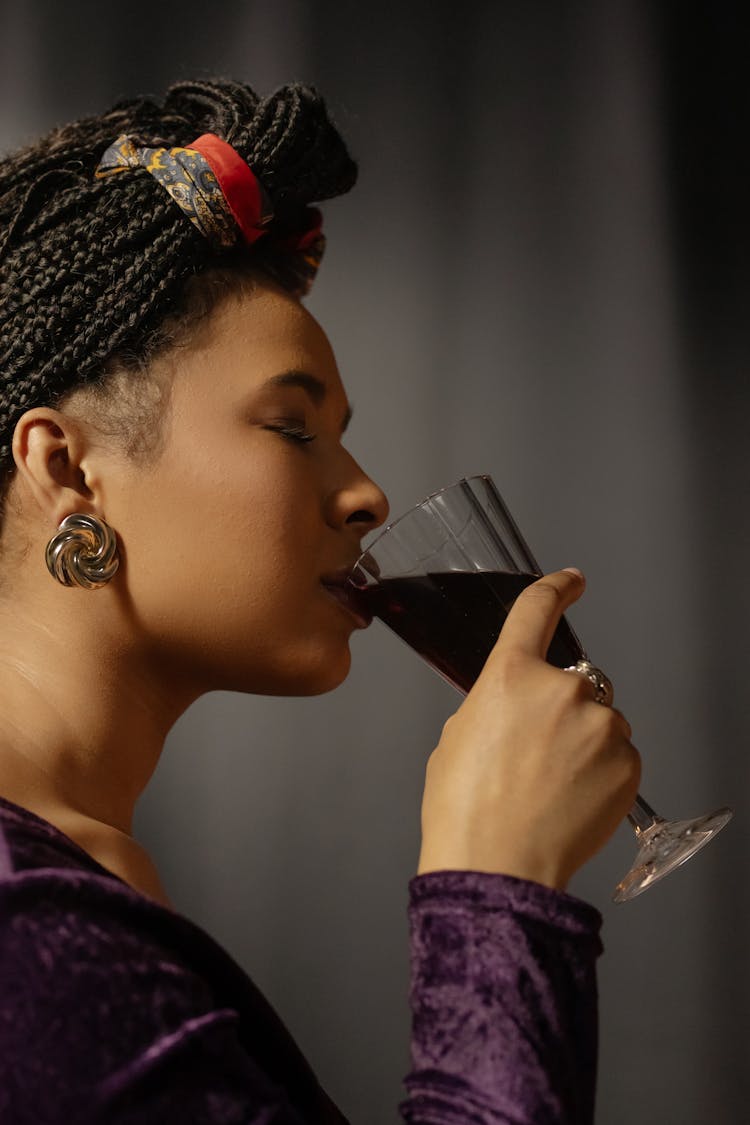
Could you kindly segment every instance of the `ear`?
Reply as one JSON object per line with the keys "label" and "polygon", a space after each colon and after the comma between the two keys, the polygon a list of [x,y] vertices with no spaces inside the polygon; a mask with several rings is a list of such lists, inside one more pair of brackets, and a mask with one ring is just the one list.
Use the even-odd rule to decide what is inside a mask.
{"label": "ear", "polygon": [[40,407],[26,412],[20,419],[15,427],[12,450],[19,477],[42,514],[57,527],[64,518],[74,512],[97,514],[95,496],[87,482],[86,457],[90,450],[80,424],[70,417],[52,408]]}

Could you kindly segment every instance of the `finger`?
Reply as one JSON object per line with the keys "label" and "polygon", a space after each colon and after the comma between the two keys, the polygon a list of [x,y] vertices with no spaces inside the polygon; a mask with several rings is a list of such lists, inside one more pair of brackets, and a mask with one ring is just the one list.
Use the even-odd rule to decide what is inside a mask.
{"label": "finger", "polygon": [[545,658],[554,633],[565,610],[581,596],[585,587],[585,577],[578,571],[572,568],[547,575],[530,585],[518,596],[503,626],[497,646],[506,649],[510,647],[529,655]]}

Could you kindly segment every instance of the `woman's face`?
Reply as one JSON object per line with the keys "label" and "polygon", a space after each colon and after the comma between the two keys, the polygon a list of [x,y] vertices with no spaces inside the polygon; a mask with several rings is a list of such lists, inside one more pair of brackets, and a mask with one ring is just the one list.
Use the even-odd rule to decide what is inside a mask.
{"label": "woman's face", "polygon": [[223,301],[188,348],[174,350],[167,359],[173,368],[171,402],[163,455],[149,468],[126,466],[106,486],[103,515],[116,528],[122,549],[128,608],[148,653],[162,671],[193,681],[199,690],[225,689],[271,694],[315,694],[332,689],[344,680],[350,665],[348,641],[358,622],[320,580],[355,563],[363,535],[387,519],[388,501],[341,443],[349,406],[329,342],[315,319],[299,302],[269,282]]}

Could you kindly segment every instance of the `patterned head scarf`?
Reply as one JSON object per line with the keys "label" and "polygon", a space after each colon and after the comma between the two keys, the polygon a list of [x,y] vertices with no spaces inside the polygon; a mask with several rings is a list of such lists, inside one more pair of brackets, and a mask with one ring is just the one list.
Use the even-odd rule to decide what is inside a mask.
{"label": "patterned head scarf", "polygon": [[[272,204],[261,182],[241,156],[226,142],[214,134],[205,134],[186,147],[138,147],[129,135],[121,135],[104,153],[95,172],[97,179],[109,178],[142,167],[162,186],[202,235],[218,248],[230,248],[241,242],[251,247],[258,239],[268,235],[274,215]],[[276,246],[290,255],[298,283],[296,291],[300,297],[308,292],[316,275],[325,247],[321,213],[315,208],[307,207],[304,214],[304,223],[301,229],[275,241]]]}

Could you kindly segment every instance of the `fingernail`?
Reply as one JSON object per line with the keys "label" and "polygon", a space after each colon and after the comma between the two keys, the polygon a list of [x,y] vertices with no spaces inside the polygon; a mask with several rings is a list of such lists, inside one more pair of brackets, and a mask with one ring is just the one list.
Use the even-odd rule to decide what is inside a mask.
{"label": "fingernail", "polygon": [[578,568],[574,567],[567,567],[562,569],[566,572],[572,574],[582,580],[585,580],[585,575]]}

